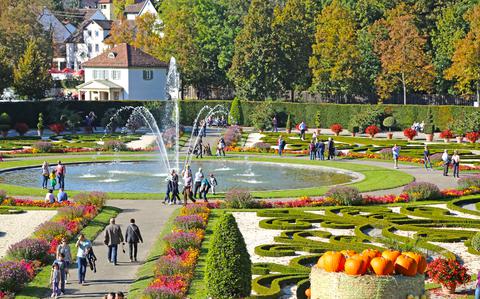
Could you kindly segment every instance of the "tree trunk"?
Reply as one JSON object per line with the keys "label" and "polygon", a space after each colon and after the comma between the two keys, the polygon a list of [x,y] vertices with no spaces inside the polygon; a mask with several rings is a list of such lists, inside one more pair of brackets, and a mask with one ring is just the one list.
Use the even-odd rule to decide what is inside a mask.
{"label": "tree trunk", "polygon": [[406,92],[405,75],[402,71],[402,83],[403,91],[404,105],[408,104],[407,103]]}
{"label": "tree trunk", "polygon": [[476,97],[477,103],[480,104],[480,81],[477,82]]}
{"label": "tree trunk", "polygon": [[294,90],[292,89],[290,92],[290,98],[291,102],[294,102],[295,98]]}
{"label": "tree trunk", "polygon": [[181,81],[180,86],[181,101],[182,100],[184,100],[184,89],[183,80],[179,80]]}

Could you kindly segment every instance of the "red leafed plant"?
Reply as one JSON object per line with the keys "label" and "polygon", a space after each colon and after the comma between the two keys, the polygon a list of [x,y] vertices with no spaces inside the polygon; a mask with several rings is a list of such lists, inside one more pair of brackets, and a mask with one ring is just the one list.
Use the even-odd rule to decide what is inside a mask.
{"label": "red leafed plant", "polygon": [[338,136],[343,130],[343,129],[342,125],[338,124],[333,124],[332,126],[331,124],[330,130]]}
{"label": "red leafed plant", "polygon": [[471,278],[469,274],[467,274],[468,269],[455,260],[454,259],[436,258],[432,262],[428,264],[426,271],[427,275],[431,278],[433,282],[438,283],[450,289],[455,289],[456,285],[461,285],[470,281]]}
{"label": "red leafed plant", "polygon": [[446,139],[450,139],[454,138],[454,134],[449,130],[448,129],[443,131],[440,134],[440,138]]}
{"label": "red leafed plant", "polygon": [[411,128],[408,128],[403,131],[404,136],[407,137],[408,140],[413,140],[414,137],[417,136],[417,131]]}
{"label": "red leafed plant", "polygon": [[471,143],[475,143],[480,137],[480,133],[478,132],[470,132],[466,134],[466,135],[467,141],[468,139]]}
{"label": "red leafed plant", "polygon": [[50,130],[54,132],[54,133],[58,135],[58,134],[62,133],[65,129],[65,126],[61,123],[55,123],[50,125],[49,126]]}
{"label": "red leafed plant", "polygon": [[374,136],[380,132],[380,129],[375,125],[371,125],[369,126],[365,129],[365,133],[369,135],[373,138]]}
{"label": "red leafed plant", "polygon": [[29,127],[26,123],[20,122],[18,123],[16,123],[14,127],[15,131],[21,136],[28,132],[29,128]]}

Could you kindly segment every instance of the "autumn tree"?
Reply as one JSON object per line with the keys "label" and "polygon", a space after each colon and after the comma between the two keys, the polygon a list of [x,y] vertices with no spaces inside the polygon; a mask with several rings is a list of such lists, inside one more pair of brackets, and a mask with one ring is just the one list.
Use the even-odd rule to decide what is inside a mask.
{"label": "autumn tree", "polygon": [[132,44],[136,47],[140,48],[144,51],[154,56],[158,50],[161,42],[161,29],[160,22],[157,15],[149,13],[145,13],[135,19],[135,35],[134,40]]}
{"label": "autumn tree", "polygon": [[256,0],[252,0],[247,15],[244,20],[244,26],[238,35],[235,41],[235,51],[229,75],[235,86],[237,94],[240,98],[259,100],[276,96],[280,89],[278,74],[279,74],[278,55],[278,42],[273,35],[272,29],[273,13],[274,7],[272,1]]}
{"label": "autumn tree", "polygon": [[278,40],[278,44],[280,48],[280,56],[278,60],[281,65],[279,80],[284,90],[289,90],[291,95],[291,100],[294,101],[294,91],[298,90],[302,91],[311,85],[311,74],[308,68],[309,58],[312,52],[312,47],[314,40],[316,7],[313,0],[288,0],[283,8],[279,5],[275,8],[273,25],[272,23],[274,37]]}
{"label": "autumn tree", "polygon": [[28,43],[26,50],[19,60],[13,71],[13,86],[17,94],[24,98],[32,99],[40,99],[44,96],[47,89],[51,87],[51,77],[48,71],[50,60],[39,48],[36,40],[32,39]]}
{"label": "autumn tree", "polygon": [[110,36],[105,41],[106,45],[113,46],[117,44],[125,43],[132,44],[134,39],[135,27],[133,23],[128,21],[124,16],[113,23],[111,30],[109,34]]}
{"label": "autumn tree", "polygon": [[430,61],[430,58],[425,52],[426,39],[420,33],[418,29],[415,25],[415,17],[408,10],[407,6],[402,3],[387,13],[387,18],[377,21],[373,29],[376,30],[377,39],[375,46],[381,61],[382,70],[376,81],[377,89],[379,95],[381,99],[387,99],[399,86],[403,91],[403,96],[404,104],[407,104],[407,89],[411,89],[417,91],[427,91],[431,90],[433,78],[433,67]]}
{"label": "autumn tree", "polygon": [[130,5],[135,4],[135,0],[113,0],[113,5],[114,13],[115,17],[120,18],[124,15],[125,7],[129,6]]}
{"label": "autumn tree", "polygon": [[313,46],[313,53],[310,59],[309,65],[313,75],[312,88],[317,91],[325,92],[329,94],[339,94],[343,95],[351,93],[354,88],[356,78],[355,74],[360,58],[360,54],[356,46],[357,39],[356,32],[356,23],[352,13],[338,1],[334,0],[331,4],[325,7],[317,18],[316,25],[315,43]]}
{"label": "autumn tree", "polygon": [[7,57],[7,51],[4,46],[0,46],[0,97],[5,89],[11,86],[12,82],[12,69]]}
{"label": "autumn tree", "polygon": [[462,94],[471,94],[476,93],[476,100],[480,102],[480,4],[478,4],[469,11],[465,16],[465,18],[469,24],[469,30],[466,36],[455,44],[455,51],[452,58],[452,64],[450,68],[446,70],[445,74],[448,79],[456,79],[456,87]]}

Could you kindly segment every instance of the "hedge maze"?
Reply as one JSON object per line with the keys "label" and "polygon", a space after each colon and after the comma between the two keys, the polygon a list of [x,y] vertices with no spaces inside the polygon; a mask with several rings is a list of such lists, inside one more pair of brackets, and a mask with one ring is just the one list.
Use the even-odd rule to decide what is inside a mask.
{"label": "hedge maze", "polygon": [[[260,275],[253,280],[252,288],[256,294],[253,298],[279,298],[283,286],[297,284],[297,298],[305,298],[304,292],[309,286],[309,279],[310,268],[325,251],[351,249],[358,251],[368,248],[375,248],[381,250],[392,248],[421,251],[429,256],[442,256],[450,258],[457,258],[454,253],[431,242],[455,243],[460,242],[464,243],[470,253],[480,254],[470,246],[470,240],[480,227],[480,195],[459,198],[446,202],[444,207],[410,204],[394,209],[390,207],[380,206],[327,207],[322,214],[303,209],[274,209],[257,211],[257,216],[266,217],[259,222],[260,228],[275,230],[274,244],[266,244],[255,247],[255,255],[271,257],[292,256],[288,266],[274,263],[257,263],[253,265],[253,275]],[[353,229],[354,234],[335,235],[327,230],[331,229]],[[462,207],[472,203],[478,210],[470,210]],[[310,253],[298,256],[298,251]],[[399,232],[408,232],[409,238],[404,234]]]}

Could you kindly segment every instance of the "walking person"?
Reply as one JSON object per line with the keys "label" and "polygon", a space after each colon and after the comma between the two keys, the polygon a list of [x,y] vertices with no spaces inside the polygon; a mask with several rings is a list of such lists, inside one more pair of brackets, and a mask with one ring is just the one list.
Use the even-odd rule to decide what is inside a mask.
{"label": "walking person", "polygon": [[200,137],[197,142],[195,146],[194,151],[195,154],[197,159],[200,157],[201,158],[203,158],[203,144],[202,137]]}
{"label": "walking person", "polygon": [[172,169],[170,174],[169,174],[165,180],[166,180],[167,184],[167,188],[163,203],[163,204],[170,203],[171,200],[170,195],[172,193],[173,189],[173,182],[172,182],[174,170]]}
{"label": "walking person", "polygon": [[57,298],[61,293],[59,286],[61,280],[61,276],[59,266],[59,264],[55,263],[53,263],[51,271],[50,280],[50,281],[52,288],[52,292],[51,297],[53,298]]}
{"label": "walking person", "polygon": [[300,134],[300,136],[301,140],[305,140],[305,134],[307,127],[305,122],[303,121],[302,121],[299,126]]}
{"label": "walking person", "polygon": [[200,197],[203,198],[204,202],[208,202],[207,197],[207,195],[211,187],[210,183],[209,178],[205,177],[201,182],[200,193]]}
{"label": "walking person", "polygon": [[192,196],[192,178],[191,173],[188,173],[187,171],[187,176],[184,176],[184,185],[182,193],[183,193],[184,201],[184,206],[188,205],[187,204],[187,200],[190,199],[194,204],[196,201]]}
{"label": "walking person", "polygon": [[315,160],[316,154],[316,147],[314,141],[312,140],[309,145],[310,160]]}
{"label": "walking person", "polygon": [[427,145],[425,145],[423,155],[424,153],[424,165],[426,170],[428,171],[428,169],[433,170],[433,168],[430,157],[430,153]]}
{"label": "walking person", "polygon": [[392,149],[392,154],[394,162],[394,168],[397,169],[399,168],[398,163],[400,152],[400,147],[396,146],[398,145],[396,143]]}
{"label": "walking person", "polygon": [[477,274],[477,278],[475,292],[475,299],[480,299],[480,271],[478,271]]}
{"label": "walking person", "polygon": [[77,264],[78,272],[79,284],[84,285],[85,283],[86,272],[87,266],[87,254],[92,245],[91,241],[85,238],[85,237],[81,232],[78,237],[77,241],[75,245],[78,248],[77,253]]}
{"label": "walking person", "polygon": [[42,165],[42,187],[43,189],[47,189],[50,172],[49,165],[47,161],[44,161]]}
{"label": "walking person", "polygon": [[65,263],[65,283],[66,285],[68,279],[69,273],[69,267],[71,263],[72,259],[70,248],[65,237],[63,237],[60,244],[57,246],[56,255],[57,259],[59,259],[63,254],[63,260]]}
{"label": "walking person", "polygon": [[204,175],[202,169],[203,168],[199,168],[197,172],[195,173],[194,186],[193,192],[193,196],[196,200],[198,198],[197,195],[197,191],[200,196],[199,192],[198,192],[200,187],[201,187],[202,180],[204,179]]}
{"label": "walking person", "polygon": [[225,141],[223,137],[221,137],[218,143],[217,148],[217,154],[218,156],[222,156],[222,154],[225,158],[225,149],[226,145]]}
{"label": "walking person", "polygon": [[325,145],[323,141],[322,140],[318,140],[316,144],[316,148],[317,158],[320,160],[324,160]]}
{"label": "walking person", "polygon": [[286,143],[282,136],[280,136],[278,140],[278,152],[279,156],[282,156],[284,149],[285,149]]}
{"label": "walking person", "polygon": [[213,196],[214,195],[216,195],[216,188],[218,184],[218,182],[216,178],[213,173],[211,174],[210,175],[210,183]]}
{"label": "walking person", "polygon": [[276,116],[274,116],[272,120],[272,128],[273,126],[272,132],[276,132],[274,133],[278,132],[278,122]]}
{"label": "walking person", "polygon": [[450,163],[451,162],[450,158],[448,154],[448,152],[445,148],[443,155],[442,153],[443,172],[443,176],[448,176],[448,174]]}
{"label": "walking person", "polygon": [[59,281],[57,284],[57,295],[61,295],[65,294],[66,274],[67,269],[68,265],[66,261],[65,262],[65,257],[63,253],[60,253],[54,261],[52,266],[56,266],[54,265],[57,264],[59,272]]}
{"label": "walking person", "polygon": [[330,137],[328,140],[328,160],[334,160],[335,158],[335,146],[333,138]]}
{"label": "walking person", "polygon": [[143,243],[143,239],[141,235],[139,227],[135,224],[135,219],[131,218],[133,219],[130,219],[130,224],[127,228],[125,236],[125,239],[129,246],[129,251],[130,261],[133,262],[133,261],[137,262],[137,258],[138,244],[139,242]]}
{"label": "walking person", "polygon": [[179,196],[179,179],[178,174],[174,171],[176,170],[172,170],[172,179],[171,177],[172,183],[172,195],[169,204],[176,204],[177,201],[177,199],[180,204],[181,202],[181,200]]}
{"label": "walking person", "polygon": [[109,262],[114,263],[112,264],[117,265],[117,261],[118,245],[124,242],[123,235],[120,226],[115,223],[115,218],[111,218],[110,223],[105,229],[105,233],[104,244],[108,246],[108,253],[107,257]]}
{"label": "walking person", "polygon": [[453,155],[452,156],[451,161],[452,159],[453,169],[453,174],[454,178],[459,178],[459,173],[460,161],[460,157],[457,150],[455,150]]}
{"label": "walking person", "polygon": [[61,161],[58,161],[58,163],[56,167],[56,173],[58,181],[59,187],[63,189],[65,188],[65,184],[64,181],[66,172],[66,168],[65,165],[63,165]]}

